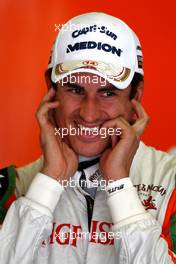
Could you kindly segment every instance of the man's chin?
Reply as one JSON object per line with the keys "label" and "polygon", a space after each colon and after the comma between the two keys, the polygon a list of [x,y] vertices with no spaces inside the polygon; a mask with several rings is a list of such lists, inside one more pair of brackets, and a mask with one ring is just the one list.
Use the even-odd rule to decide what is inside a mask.
{"label": "man's chin", "polygon": [[101,154],[103,152],[97,151],[92,151],[88,152],[86,151],[80,151],[78,152],[74,151],[80,156],[89,157],[93,157]]}
{"label": "man's chin", "polygon": [[103,152],[101,151],[78,151],[76,152],[76,149],[75,151],[77,154],[77,155],[87,157],[93,157],[101,154]]}

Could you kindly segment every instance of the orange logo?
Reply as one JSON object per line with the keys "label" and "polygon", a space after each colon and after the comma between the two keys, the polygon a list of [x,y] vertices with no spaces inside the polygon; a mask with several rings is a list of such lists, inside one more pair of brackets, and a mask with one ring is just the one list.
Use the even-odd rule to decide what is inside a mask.
{"label": "orange logo", "polygon": [[84,66],[85,65],[89,65],[96,66],[98,65],[98,62],[90,60],[86,60],[88,61],[83,61]]}

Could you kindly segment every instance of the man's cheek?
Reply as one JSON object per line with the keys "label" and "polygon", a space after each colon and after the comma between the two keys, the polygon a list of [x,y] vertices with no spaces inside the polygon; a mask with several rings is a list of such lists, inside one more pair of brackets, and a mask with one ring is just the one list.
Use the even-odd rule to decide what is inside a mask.
{"label": "man's cheek", "polygon": [[64,127],[65,123],[64,125],[64,121],[65,117],[64,119],[64,114],[61,109],[59,111],[58,108],[55,112],[55,115],[54,115],[56,123],[59,127]]}
{"label": "man's cheek", "polygon": [[131,106],[128,112],[128,116],[127,119],[128,117],[128,121],[131,125],[132,124],[137,120],[137,116],[133,108]]}
{"label": "man's cheek", "polygon": [[133,114],[134,112],[132,108],[132,104],[129,102],[131,101],[127,102],[126,105],[125,103],[122,109],[121,110],[121,115],[118,116],[122,116],[126,121],[131,122],[133,119]]}

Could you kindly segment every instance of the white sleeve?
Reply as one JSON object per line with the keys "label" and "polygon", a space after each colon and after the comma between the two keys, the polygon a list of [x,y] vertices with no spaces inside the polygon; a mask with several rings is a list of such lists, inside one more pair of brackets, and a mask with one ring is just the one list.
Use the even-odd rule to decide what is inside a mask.
{"label": "white sleeve", "polygon": [[16,195],[17,197],[21,197],[21,196],[25,195],[32,181],[37,173],[42,169],[43,165],[43,157],[42,155],[39,159],[32,162],[24,166],[17,168],[16,169],[17,174],[16,181]]}
{"label": "white sleeve", "polygon": [[43,241],[48,239],[52,231],[52,226],[53,212],[61,194],[63,190],[62,186],[58,182],[51,178],[40,173],[39,172],[34,179],[27,193],[26,197],[22,197],[15,201],[11,206],[7,214],[0,231],[0,263],[7,264],[17,264],[22,263],[29,264],[40,263],[45,264],[49,263],[47,256],[43,257],[40,253],[41,245]]}
{"label": "white sleeve", "polygon": [[[109,206],[112,217],[113,225],[112,230],[113,228],[114,235],[115,247],[118,253],[117,256],[117,264],[137,264],[141,263],[146,264],[150,263],[155,264],[168,264],[173,263],[174,256],[173,252],[168,253],[169,251],[167,242],[161,237],[161,227],[159,223],[146,211],[141,203],[136,190],[129,178],[118,180],[108,185],[106,190],[108,198],[107,197],[107,202]],[[118,232],[118,236],[115,235]]]}

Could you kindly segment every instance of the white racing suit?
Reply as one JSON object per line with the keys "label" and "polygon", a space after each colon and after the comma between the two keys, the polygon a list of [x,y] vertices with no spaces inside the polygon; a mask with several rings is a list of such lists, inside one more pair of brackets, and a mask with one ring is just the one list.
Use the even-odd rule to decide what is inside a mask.
{"label": "white racing suit", "polygon": [[[84,170],[87,180],[91,187],[95,179],[99,179],[99,186],[96,192],[93,209],[89,207],[86,197],[90,196],[79,186],[69,186],[64,188],[55,180],[39,172],[42,166],[42,158],[22,168],[16,169],[17,175],[15,193],[18,199],[11,204],[0,231],[0,264],[102,264],[161,264],[176,263],[176,257],[174,253],[176,249],[176,191],[175,187],[176,167],[176,157],[146,146],[141,142],[133,161],[130,172],[130,177],[113,182],[106,187],[102,184],[98,164],[92,166]],[[75,183],[79,181],[81,174],[78,170],[72,178]],[[92,209],[91,220],[88,215]],[[1,171],[1,179],[4,176]]]}

